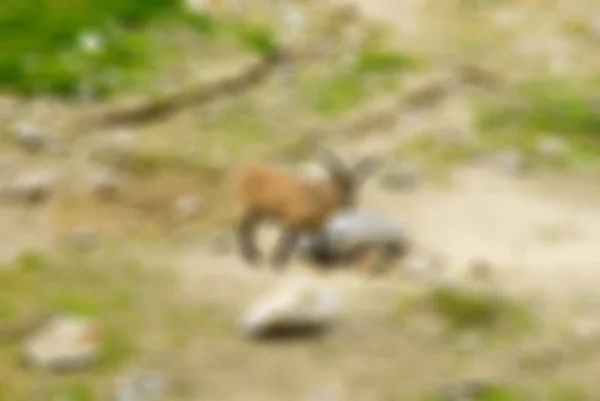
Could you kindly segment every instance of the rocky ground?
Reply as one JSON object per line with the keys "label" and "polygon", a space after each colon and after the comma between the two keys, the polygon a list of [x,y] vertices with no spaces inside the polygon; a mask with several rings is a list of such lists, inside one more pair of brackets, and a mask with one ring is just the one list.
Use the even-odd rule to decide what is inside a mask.
{"label": "rocky ground", "polygon": [[[581,155],[576,138],[543,131],[524,147],[524,139],[499,146],[477,122],[480,101],[506,97],[511,83],[548,73],[584,80],[598,71],[598,23],[591,18],[596,2],[536,2],[410,1],[374,0],[354,4],[361,13],[387,21],[393,42],[406,52],[428,61],[428,66],[407,74],[398,89],[374,95],[340,116],[320,115],[300,100],[314,77],[281,69],[255,87],[143,124],[119,125],[76,136],[65,127],[101,107],[86,104],[67,106],[42,99],[22,104],[7,96],[3,105],[0,180],[2,187],[0,260],[4,264],[0,316],[6,325],[0,351],[0,399],[144,400],[417,400],[429,394],[445,395],[447,400],[480,399],[460,397],[444,386],[452,383],[467,392],[470,382],[495,384],[496,400],[593,400],[597,395],[600,312],[594,290],[600,282],[600,260],[594,246],[600,242],[600,188],[594,163],[571,169],[551,169],[542,162]],[[296,258],[284,274],[246,267],[232,248],[233,201],[224,182],[229,172],[244,160],[262,155],[294,163],[307,159],[314,144],[330,146],[347,160],[367,151],[384,163],[363,189],[361,206],[399,222],[415,244],[409,255],[381,276],[369,277],[351,268],[325,273]],[[321,338],[281,344],[248,341],[239,325],[246,310],[262,294],[300,276],[324,285],[322,302],[335,299],[340,305],[322,316],[334,329]],[[216,82],[244,71],[253,61],[227,52],[222,63],[183,76]],[[77,371],[58,376],[47,374],[48,361],[74,361]],[[41,328],[48,310],[70,315],[90,315],[94,320],[58,319]],[[327,68],[330,58],[320,64],[300,64],[298,71]],[[309,301],[301,297],[279,302],[308,306],[308,316],[313,313]],[[492,279],[479,283],[472,273],[482,266]],[[513,299],[525,311],[528,326],[512,308]],[[26,336],[29,318],[40,328]],[[268,247],[275,232],[269,231],[263,246]],[[455,284],[445,293],[439,282]],[[476,75],[469,63],[482,69]]]}

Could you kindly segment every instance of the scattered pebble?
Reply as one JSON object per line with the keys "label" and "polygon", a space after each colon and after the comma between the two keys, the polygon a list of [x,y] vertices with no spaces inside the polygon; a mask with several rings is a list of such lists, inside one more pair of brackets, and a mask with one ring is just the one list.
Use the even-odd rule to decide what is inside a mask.
{"label": "scattered pebble", "polygon": [[184,3],[184,7],[185,7],[187,11],[194,12],[204,12],[207,10],[208,2],[207,0],[185,0]]}
{"label": "scattered pebble", "polygon": [[102,168],[94,171],[92,175],[92,184],[93,192],[99,197],[103,199],[107,199],[114,198],[118,192],[120,188],[120,183],[116,176],[113,172],[106,168]]}
{"label": "scattered pebble", "polygon": [[481,349],[482,343],[483,345],[483,340],[480,333],[472,332],[464,332],[457,340],[456,346],[459,351],[465,353],[472,353],[476,352]]}
{"label": "scattered pebble", "polygon": [[168,390],[168,384],[166,378],[161,374],[157,372],[146,372],[146,373],[128,377],[122,377],[118,379],[115,384],[114,397],[116,401],[151,401],[163,399]]}
{"label": "scattered pebble", "polygon": [[425,279],[436,273],[441,273],[445,263],[445,258],[441,254],[430,252],[419,252],[409,256],[403,264],[403,268],[408,277],[414,280],[420,280]]}
{"label": "scattered pebble", "polygon": [[566,141],[562,138],[554,136],[547,136],[540,139],[537,145],[537,152],[542,156],[548,158],[554,158],[562,156],[568,151],[568,146]]}
{"label": "scattered pebble", "polygon": [[88,250],[94,248],[98,243],[98,238],[97,234],[94,230],[90,228],[83,227],[81,228],[77,228],[72,234],[72,242],[77,248],[82,249]]}
{"label": "scattered pebble", "polygon": [[475,401],[483,398],[494,387],[493,384],[484,380],[472,379],[470,380],[465,380],[444,386],[439,391],[440,399],[444,401]]}
{"label": "scattered pebble", "polygon": [[517,358],[517,362],[520,367],[527,369],[554,369],[565,361],[569,355],[564,343],[558,341],[546,340],[536,340],[534,344],[524,345],[518,354]]}
{"label": "scattered pebble", "polygon": [[94,364],[99,359],[102,337],[100,328],[90,320],[77,317],[62,315],[51,319],[25,341],[22,350],[22,361],[27,367],[43,369],[58,372],[81,370]]}
{"label": "scattered pebble", "polygon": [[28,122],[23,122],[16,124],[14,128],[15,138],[20,146],[24,149],[31,152],[37,152],[45,150],[50,146],[50,141],[49,137],[43,134],[36,125]]}
{"label": "scattered pebble", "polygon": [[296,278],[257,300],[244,315],[241,322],[241,329],[244,335],[254,338],[294,337],[303,335],[318,334],[330,326],[340,306],[340,296],[330,288],[304,277]]}
{"label": "scattered pebble", "polygon": [[103,50],[105,44],[104,39],[99,33],[91,31],[81,33],[79,38],[80,46],[84,51],[91,54],[96,54]]}
{"label": "scattered pebble", "polygon": [[406,163],[397,166],[382,175],[380,181],[382,188],[391,191],[400,191],[413,189],[422,181],[422,177],[417,166],[413,164]]}
{"label": "scattered pebble", "polygon": [[504,170],[511,174],[516,175],[520,175],[525,171],[526,167],[525,159],[523,155],[519,150],[514,149],[512,150],[505,151],[500,154],[499,159],[501,165]]}
{"label": "scattered pebble", "polygon": [[199,213],[203,205],[202,199],[196,195],[186,195],[180,197],[176,199],[173,205],[173,213],[178,220],[183,221],[187,220],[193,217]]}
{"label": "scattered pebble", "polygon": [[51,195],[55,188],[57,181],[57,175],[55,171],[48,169],[42,169],[21,173],[16,175],[12,181],[4,184],[2,194],[5,199],[9,199],[30,204],[37,204],[46,201]]}
{"label": "scattered pebble", "polygon": [[596,318],[588,317],[590,318],[581,318],[576,321],[573,328],[575,335],[586,343],[593,343],[595,344],[600,342],[600,319]]}
{"label": "scattered pebble", "polygon": [[491,263],[487,260],[481,258],[477,258],[470,262],[467,268],[467,273],[470,278],[476,281],[482,282],[486,282],[492,279],[493,273],[493,267]]}
{"label": "scattered pebble", "polygon": [[207,247],[210,252],[215,255],[225,255],[229,254],[233,252],[234,246],[234,242],[233,233],[229,232],[223,232],[215,235],[214,237],[210,238],[207,244]]}

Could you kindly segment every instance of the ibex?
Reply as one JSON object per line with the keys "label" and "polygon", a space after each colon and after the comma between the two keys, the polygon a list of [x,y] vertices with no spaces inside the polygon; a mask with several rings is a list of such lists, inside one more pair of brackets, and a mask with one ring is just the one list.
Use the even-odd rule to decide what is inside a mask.
{"label": "ibex", "polygon": [[355,206],[360,186],[376,166],[375,159],[366,156],[351,168],[346,166],[331,151],[321,150],[320,158],[330,176],[321,180],[312,179],[281,170],[272,165],[258,162],[246,165],[233,177],[236,195],[244,210],[243,215],[237,229],[237,240],[242,257],[250,265],[256,265],[261,259],[255,240],[256,229],[259,223],[266,219],[275,221],[281,226],[282,231],[270,260],[270,266],[280,269],[286,265],[298,241],[301,234],[319,233],[333,214],[338,210]]}

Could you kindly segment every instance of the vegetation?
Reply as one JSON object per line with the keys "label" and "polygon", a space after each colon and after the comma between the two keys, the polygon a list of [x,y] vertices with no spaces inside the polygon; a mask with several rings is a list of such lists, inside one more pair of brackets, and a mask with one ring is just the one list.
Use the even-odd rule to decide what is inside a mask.
{"label": "vegetation", "polygon": [[547,165],[554,165],[566,167],[590,161],[597,161],[600,154],[600,116],[596,94],[600,87],[598,82],[575,82],[557,78],[536,78],[521,83],[511,90],[510,100],[504,104],[495,102],[483,103],[479,109],[479,118],[481,130],[484,136],[496,147],[518,146],[530,158],[542,163],[538,148],[541,139],[551,134],[564,139],[568,146],[564,153]]}
{"label": "vegetation", "polygon": [[[104,250],[97,253],[84,253],[72,251],[50,254],[37,251],[25,251],[16,258],[12,264],[0,267],[1,310],[0,323],[3,331],[8,334],[25,321],[48,313],[61,312],[98,319],[105,332],[100,362],[91,376],[83,381],[79,376],[57,381],[55,389],[61,394],[66,392],[75,399],[92,399],[92,389],[122,365],[135,359],[142,349],[144,336],[161,326],[154,326],[156,319],[148,313],[148,303],[153,297],[166,308],[164,314],[170,307],[165,302],[169,299],[172,280],[161,271],[150,272],[128,258],[119,256],[117,250]],[[16,400],[31,393],[35,373],[17,369],[16,348],[20,340],[10,335],[0,341],[0,359],[5,368],[15,365],[10,371],[10,382],[3,382],[9,377],[3,377],[2,388]]]}
{"label": "vegetation", "polygon": [[323,116],[338,116],[357,106],[363,100],[374,93],[388,92],[397,89],[403,74],[421,65],[417,60],[401,53],[391,51],[379,46],[374,47],[369,44],[359,52],[356,58],[345,62],[336,69],[329,68],[324,72],[307,77],[303,87],[309,106]]}
{"label": "vegetation", "polygon": [[116,91],[121,91],[135,83],[146,84],[157,74],[157,58],[169,56],[168,32],[186,28],[208,38],[223,32],[232,34],[241,45],[248,50],[266,56],[271,56],[276,48],[272,33],[267,29],[250,24],[222,22],[207,14],[186,12],[179,0],[155,0],[140,2],[107,1],[101,2],[90,0],[67,2],[60,0],[44,0],[40,2],[8,0],[0,4],[0,45],[3,50],[0,56],[0,87],[26,95],[47,94],[68,97],[87,95],[105,96]]}

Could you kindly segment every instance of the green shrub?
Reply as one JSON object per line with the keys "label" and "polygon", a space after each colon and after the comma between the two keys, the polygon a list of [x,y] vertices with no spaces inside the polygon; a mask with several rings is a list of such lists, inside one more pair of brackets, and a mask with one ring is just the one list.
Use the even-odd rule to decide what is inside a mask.
{"label": "green shrub", "polygon": [[493,102],[480,105],[478,112],[481,131],[490,139],[528,148],[533,147],[540,135],[551,133],[564,136],[573,146],[574,157],[585,158],[591,153],[598,155],[600,151],[600,106],[596,97],[600,84],[595,82],[586,83],[580,82],[567,82],[562,80],[545,78],[527,82],[517,87],[511,95],[515,101],[506,105],[500,105]]}
{"label": "green shrub", "polygon": [[521,326],[529,317],[525,309],[512,300],[499,294],[451,286],[440,286],[433,289],[428,299],[433,310],[446,321],[452,330],[481,329],[497,328],[508,325],[513,326]]}
{"label": "green shrub", "polygon": [[357,106],[371,94],[394,90],[397,86],[403,73],[418,66],[417,61],[401,53],[376,47],[365,47],[351,63],[346,63],[334,69],[329,68],[325,73],[314,77],[307,82],[304,89],[311,108],[325,116],[337,116]]}
{"label": "green shrub", "polygon": [[88,90],[99,97],[114,90],[123,83],[140,78],[146,66],[151,65],[148,61],[153,47],[150,37],[144,30],[151,25],[174,21],[185,23],[204,32],[214,31],[215,25],[208,16],[188,14],[182,10],[179,0],[148,0],[141,2],[113,0],[98,1],[88,0],[71,1],[63,0],[4,0],[0,4],[0,87],[29,95],[45,93],[68,97]]}

